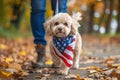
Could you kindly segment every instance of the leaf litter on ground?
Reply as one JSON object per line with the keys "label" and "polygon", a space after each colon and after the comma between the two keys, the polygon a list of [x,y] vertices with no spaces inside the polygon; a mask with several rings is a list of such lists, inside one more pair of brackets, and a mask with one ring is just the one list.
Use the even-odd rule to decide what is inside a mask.
{"label": "leaf litter on ground", "polygon": [[[120,63],[120,55],[114,55],[114,54],[111,56],[103,56],[101,59],[98,55],[98,57],[90,57],[94,54],[99,53],[106,53],[104,52],[114,53],[118,51],[120,44],[120,38],[113,37],[102,37],[104,38],[93,36],[82,36],[83,38],[83,49],[81,58],[80,65],[83,65],[95,63],[103,65],[105,65],[108,67],[102,68],[98,66],[97,65],[93,66],[82,67],[77,70],[87,70],[88,72],[88,73],[87,77],[82,76],[71,73],[66,76],[65,77],[65,78],[70,79],[75,78],[73,79],[82,80],[92,80],[96,79],[103,80],[115,80],[120,79],[120,64],[115,63],[117,62]],[[2,38],[0,38],[0,75],[1,78],[18,78],[24,76],[26,76],[30,74],[29,72],[31,71],[36,73],[39,74],[38,77],[39,79],[39,76],[48,77],[49,77],[53,74],[54,74],[58,73],[56,72],[58,71],[50,68],[46,68],[40,69],[35,70],[31,68],[31,62],[35,62],[36,60],[36,56],[37,56],[34,49],[34,44],[32,40],[34,39],[30,38],[26,38],[28,39],[23,38],[13,39],[14,40],[9,40]],[[48,47],[47,46],[47,51],[46,58],[47,56],[46,64],[50,65],[53,64],[53,63],[50,56]],[[47,38],[48,42],[49,42],[49,37]],[[99,45],[98,43],[99,41]],[[118,46],[118,50],[117,48]]]}

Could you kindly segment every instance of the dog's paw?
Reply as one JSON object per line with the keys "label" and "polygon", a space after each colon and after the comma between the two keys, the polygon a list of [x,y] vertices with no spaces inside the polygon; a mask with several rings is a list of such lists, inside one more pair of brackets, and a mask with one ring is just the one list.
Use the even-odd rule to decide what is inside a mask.
{"label": "dog's paw", "polygon": [[79,65],[77,64],[75,65],[73,65],[72,68],[77,69],[79,68]]}
{"label": "dog's paw", "polygon": [[58,70],[58,72],[57,73],[61,75],[67,75],[68,73],[68,71],[66,70]]}

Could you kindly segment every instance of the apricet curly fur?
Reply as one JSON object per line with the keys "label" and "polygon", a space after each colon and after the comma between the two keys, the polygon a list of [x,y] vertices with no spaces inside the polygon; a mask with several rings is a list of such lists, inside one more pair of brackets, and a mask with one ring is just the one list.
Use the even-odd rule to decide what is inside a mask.
{"label": "apricet curly fur", "polygon": [[[58,14],[54,16],[49,19],[44,23],[45,29],[47,34],[51,36],[61,37],[65,37],[69,35],[76,35],[76,40],[75,49],[73,54],[74,54],[73,62],[73,66],[71,67],[75,68],[79,68],[79,60],[81,51],[82,43],[81,37],[78,31],[78,27],[80,26],[78,22],[80,19],[81,21],[81,14],[79,13],[77,13],[72,16],[71,16],[67,13],[58,13]],[[53,53],[53,49],[51,48],[52,44],[50,42],[50,50],[52,57],[54,65],[54,66],[59,67],[60,67],[60,74],[62,74],[67,75],[70,68],[65,65],[60,58],[59,58]]]}

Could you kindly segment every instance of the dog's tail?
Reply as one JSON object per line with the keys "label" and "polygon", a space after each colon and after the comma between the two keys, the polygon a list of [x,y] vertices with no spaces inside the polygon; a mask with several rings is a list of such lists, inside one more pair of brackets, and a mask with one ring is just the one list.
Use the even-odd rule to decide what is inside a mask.
{"label": "dog's tail", "polygon": [[75,13],[72,15],[72,18],[75,25],[76,23],[76,26],[80,27],[81,26],[78,21],[82,20],[82,14],[79,12]]}
{"label": "dog's tail", "polygon": [[73,13],[72,18],[77,21],[78,21],[82,20],[82,16],[81,18],[82,14],[79,12],[75,13]]}

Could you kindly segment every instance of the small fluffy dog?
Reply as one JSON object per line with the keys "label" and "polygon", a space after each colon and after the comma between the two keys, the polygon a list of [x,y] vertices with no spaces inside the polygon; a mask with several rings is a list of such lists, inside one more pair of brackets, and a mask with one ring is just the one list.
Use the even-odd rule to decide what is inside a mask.
{"label": "small fluffy dog", "polygon": [[72,17],[67,13],[59,13],[57,14],[51,18],[47,20],[44,24],[47,35],[48,34],[53,37],[52,38],[50,45],[50,51],[52,56],[53,62],[54,67],[59,67],[61,68],[59,72],[61,73],[59,74],[62,74],[67,75],[70,68],[71,67],[75,68],[79,68],[79,59],[81,50],[82,42],[81,37],[78,31],[78,27],[80,26],[78,22],[80,19],[81,21],[81,14],[79,13],[74,14]]}

